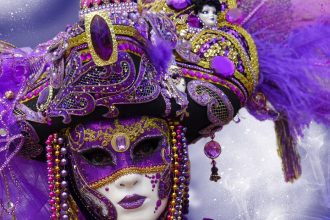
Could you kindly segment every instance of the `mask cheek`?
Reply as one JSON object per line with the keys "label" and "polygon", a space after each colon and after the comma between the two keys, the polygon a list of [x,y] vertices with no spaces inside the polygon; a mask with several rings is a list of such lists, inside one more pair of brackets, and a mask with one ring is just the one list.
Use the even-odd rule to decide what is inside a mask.
{"label": "mask cheek", "polygon": [[102,217],[113,216],[116,215],[111,203],[111,209],[107,208],[110,206],[106,204],[96,195],[98,193],[87,192],[83,192],[82,195],[89,206],[91,206],[93,211],[99,215],[101,215],[98,217]]}
{"label": "mask cheek", "polygon": [[165,171],[161,177],[159,181],[158,196],[161,200],[166,198],[169,197],[171,190],[172,182],[172,178],[171,169],[169,166]]}

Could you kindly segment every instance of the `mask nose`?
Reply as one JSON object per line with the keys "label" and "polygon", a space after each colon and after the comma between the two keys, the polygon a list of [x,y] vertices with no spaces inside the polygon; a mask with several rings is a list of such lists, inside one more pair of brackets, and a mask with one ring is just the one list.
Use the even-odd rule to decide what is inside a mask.
{"label": "mask nose", "polygon": [[116,181],[116,187],[119,189],[127,189],[132,188],[138,185],[141,181],[141,175],[135,174],[131,174],[122,177]]}

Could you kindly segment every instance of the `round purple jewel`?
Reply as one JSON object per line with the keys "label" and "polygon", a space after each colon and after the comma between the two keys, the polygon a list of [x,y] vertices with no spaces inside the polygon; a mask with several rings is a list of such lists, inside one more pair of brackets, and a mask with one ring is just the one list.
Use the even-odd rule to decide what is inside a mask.
{"label": "round purple jewel", "polygon": [[221,153],[221,147],[219,143],[215,141],[211,140],[213,141],[208,142],[205,146],[204,148],[204,152],[207,157],[211,159],[214,159],[218,157]]}
{"label": "round purple jewel", "polygon": [[233,76],[235,72],[235,65],[228,57],[222,56],[217,56],[213,58],[211,62],[211,66],[214,70],[216,75],[217,75],[220,77],[228,78],[229,77]]}

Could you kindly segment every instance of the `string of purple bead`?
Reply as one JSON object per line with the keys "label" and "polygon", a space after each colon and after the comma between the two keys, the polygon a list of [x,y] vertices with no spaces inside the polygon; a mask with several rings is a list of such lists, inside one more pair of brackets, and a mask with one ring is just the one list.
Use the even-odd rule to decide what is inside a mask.
{"label": "string of purple bead", "polygon": [[173,190],[171,196],[171,200],[168,209],[167,220],[181,220],[183,217],[183,215],[188,213],[189,199],[189,194],[190,172],[190,166],[188,154],[188,149],[187,140],[185,136],[187,129],[181,125],[177,122],[169,122],[170,127],[171,131],[172,141],[173,146],[172,147],[173,171]]}
{"label": "string of purple bead", "polygon": [[68,183],[66,179],[68,173],[66,169],[67,161],[66,157],[67,151],[63,138],[59,138],[57,134],[53,134],[48,137],[46,142],[47,160],[48,178],[49,196],[49,203],[51,207],[51,220],[57,220],[59,219],[64,220],[68,220],[69,216],[68,209],[69,211],[69,206],[67,202],[68,198]]}

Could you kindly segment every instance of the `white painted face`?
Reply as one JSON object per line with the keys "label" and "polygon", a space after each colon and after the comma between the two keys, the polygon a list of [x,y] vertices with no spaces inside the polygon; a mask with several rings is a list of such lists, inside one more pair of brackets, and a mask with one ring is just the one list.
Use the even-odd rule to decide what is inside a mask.
{"label": "white painted face", "polygon": [[204,5],[202,11],[201,10],[198,14],[198,18],[199,17],[206,27],[212,27],[216,26],[217,22],[217,12],[215,7],[207,5]]}
{"label": "white painted face", "polygon": [[159,183],[157,180],[156,176],[161,174],[129,174],[121,177],[115,181],[96,190],[110,200],[115,207],[117,212],[117,220],[157,220],[164,211],[166,207],[168,201],[168,197],[160,200],[158,195]]}

